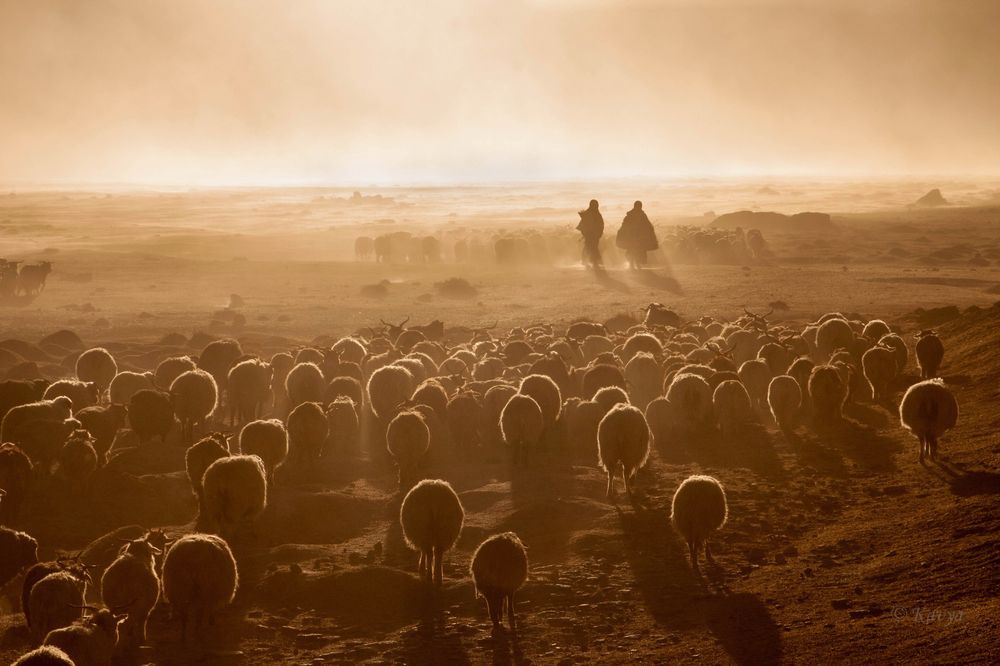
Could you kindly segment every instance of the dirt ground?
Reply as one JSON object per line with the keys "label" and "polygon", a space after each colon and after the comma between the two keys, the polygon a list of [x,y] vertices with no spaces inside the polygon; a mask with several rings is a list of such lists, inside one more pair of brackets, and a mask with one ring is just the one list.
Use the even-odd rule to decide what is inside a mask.
{"label": "dirt ground", "polygon": [[[528,469],[511,469],[504,451],[484,447],[464,456],[446,448],[433,453],[422,474],[452,482],[467,512],[458,546],[446,556],[444,587],[430,591],[416,577],[417,555],[405,546],[399,527],[395,472],[380,452],[365,450],[306,476],[280,475],[255,534],[236,546],[241,590],[206,649],[184,648],[165,608],[155,611],[145,661],[158,664],[357,663],[892,663],[987,664],[1000,662],[1000,435],[1000,213],[994,208],[844,213],[829,234],[779,233],[768,235],[773,258],[748,265],[660,264],[641,276],[614,266],[602,280],[574,265],[377,264],[350,260],[352,238],[371,225],[317,193],[284,197],[280,192],[263,197],[188,193],[100,196],[39,193],[0,198],[0,258],[53,261],[54,269],[40,297],[0,304],[0,341],[19,340],[33,344],[39,369],[49,377],[70,375],[73,364],[36,346],[43,337],[64,327],[114,352],[122,369],[150,369],[164,357],[199,350],[160,342],[167,333],[236,336],[248,353],[271,354],[409,316],[414,324],[441,318],[448,326],[565,324],[580,318],[605,319],[655,301],[670,305],[688,320],[707,315],[725,320],[780,300],[788,305],[771,320],[800,325],[832,310],[885,319],[906,334],[933,324],[946,345],[943,373],[961,408],[960,424],[941,441],[942,464],[919,465],[916,441],[900,427],[896,410],[903,391],[918,376],[913,354],[888,401],[878,405],[860,398],[848,406],[844,425],[818,432],[803,425],[786,437],[767,416],[735,439],[673,440],[655,449],[638,478],[638,502],[607,502],[595,452],[569,449]],[[173,536],[192,529],[197,508],[182,467],[184,450],[173,435],[166,445],[122,456],[79,491],[51,485],[32,492],[21,527],[39,539],[42,556],[79,549],[123,525],[162,526]],[[518,533],[529,551],[530,576],[517,598],[519,631],[492,633],[484,602],[475,599],[467,567],[481,539],[509,529]],[[670,498],[681,480],[693,473],[713,474],[726,486],[730,519],[712,544],[718,563],[697,578],[669,524]],[[477,193],[410,193],[391,204],[374,202],[365,219],[397,213],[393,226],[449,235],[449,214]],[[0,660],[12,660],[28,646],[15,583],[7,588],[0,628]],[[536,195],[516,199],[517,219],[484,221],[491,211],[471,211],[461,224],[531,227],[559,214]],[[435,286],[451,276],[467,279],[478,291],[471,299],[450,299]],[[232,293],[242,296],[242,325],[225,312]],[[389,280],[385,297],[364,297],[360,287]]]}

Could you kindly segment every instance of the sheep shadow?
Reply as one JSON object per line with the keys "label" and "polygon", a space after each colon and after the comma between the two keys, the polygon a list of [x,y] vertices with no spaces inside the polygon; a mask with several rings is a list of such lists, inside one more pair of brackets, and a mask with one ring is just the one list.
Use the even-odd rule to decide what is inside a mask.
{"label": "sheep shadow", "polygon": [[802,435],[790,430],[783,433],[786,441],[797,457],[800,465],[804,467],[811,467],[824,474],[843,478],[848,475],[847,467],[842,456],[834,449],[824,445],[817,439]]}
{"label": "sheep shadow", "polygon": [[520,666],[531,662],[524,657],[519,643],[518,634],[515,632],[511,632],[502,627],[494,630],[491,635],[492,663],[495,666],[505,666],[512,665]]}
{"label": "sheep shadow", "polygon": [[403,662],[409,664],[470,664],[471,662],[462,643],[460,636],[449,630],[444,612],[434,601],[430,601],[431,606],[416,626],[411,630],[403,633],[400,647],[403,657]]}
{"label": "sheep shadow", "polygon": [[894,454],[902,450],[901,444],[872,427],[847,418],[843,418],[834,422],[816,423],[814,428],[819,441],[837,449],[857,464],[870,471],[881,472],[891,472],[897,469],[894,459]]}
{"label": "sheep shadow", "polygon": [[724,437],[719,431],[714,429],[700,435],[697,440],[691,440],[698,445],[688,447],[692,454],[693,461],[705,466],[726,468],[745,467],[764,477],[778,480],[786,474],[767,429],[759,423],[749,422],[739,432]]}
{"label": "sheep shadow", "polygon": [[943,474],[939,475],[950,487],[951,492],[955,495],[961,497],[970,497],[982,495],[1000,495],[1000,473],[983,470],[968,470],[947,461],[938,460],[938,465]]}
{"label": "sheep shadow", "polygon": [[782,663],[783,647],[779,628],[758,596],[749,593],[714,596],[708,602],[705,614],[705,623],[734,663],[757,666]]}

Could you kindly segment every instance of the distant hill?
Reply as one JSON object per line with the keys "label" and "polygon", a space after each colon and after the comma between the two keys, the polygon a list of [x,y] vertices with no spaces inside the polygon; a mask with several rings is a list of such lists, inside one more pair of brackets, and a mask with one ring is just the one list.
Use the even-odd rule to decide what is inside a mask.
{"label": "distant hill", "polygon": [[936,188],[930,191],[915,202],[914,205],[918,207],[933,207],[947,205],[949,202],[942,196],[940,189]]}
{"label": "distant hill", "polygon": [[718,216],[708,224],[713,227],[730,229],[738,227],[759,229],[763,231],[812,230],[830,229],[834,226],[828,213],[804,212],[792,215],[787,215],[775,212],[758,212],[745,210]]}

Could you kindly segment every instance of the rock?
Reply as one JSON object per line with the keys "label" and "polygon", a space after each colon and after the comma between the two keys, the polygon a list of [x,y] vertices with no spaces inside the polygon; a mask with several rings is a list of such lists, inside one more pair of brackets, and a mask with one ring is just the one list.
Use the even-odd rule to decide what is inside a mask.
{"label": "rock", "polygon": [[806,212],[789,215],[773,212],[759,212],[745,210],[718,216],[708,225],[712,227],[732,229],[738,227],[759,229],[763,231],[806,230],[829,229],[834,227],[829,214],[812,212]]}
{"label": "rock", "polygon": [[852,601],[848,599],[844,598],[836,599],[831,601],[831,605],[834,609],[839,610],[844,610],[850,608],[852,605]]}
{"label": "rock", "polygon": [[949,203],[943,196],[939,188],[934,188],[917,200],[914,204],[914,206],[921,207],[933,207],[947,205]]}

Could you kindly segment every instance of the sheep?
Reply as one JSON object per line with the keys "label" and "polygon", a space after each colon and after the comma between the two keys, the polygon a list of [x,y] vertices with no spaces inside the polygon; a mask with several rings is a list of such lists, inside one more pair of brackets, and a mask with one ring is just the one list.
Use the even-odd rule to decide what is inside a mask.
{"label": "sheep", "polygon": [[125,655],[137,656],[140,646],[146,639],[147,624],[148,618],[158,599],[160,582],[156,570],[155,557],[163,552],[149,541],[147,536],[127,542],[116,559],[106,569],[101,579],[101,596],[105,605],[119,613],[127,613],[127,617],[121,627],[119,649]]}
{"label": "sheep", "polygon": [[613,407],[618,404],[631,404],[627,392],[616,386],[608,386],[598,390],[594,395],[591,400],[599,405],[601,409],[602,415],[607,413]]}
{"label": "sheep", "polygon": [[12,525],[17,523],[20,515],[20,510],[27,493],[33,467],[30,459],[18,446],[12,443],[5,443],[0,446],[0,525]]}
{"label": "sheep", "polygon": [[892,332],[888,324],[884,321],[880,319],[873,319],[866,324],[862,331],[862,336],[871,342],[876,344],[883,336]]}
{"label": "sheep", "polygon": [[513,531],[490,536],[478,546],[471,561],[470,570],[474,584],[476,597],[485,598],[489,614],[495,628],[500,626],[505,605],[507,610],[509,624],[512,631],[516,630],[514,603],[515,593],[526,583],[528,572],[528,560],[525,546]]}
{"label": "sheep", "polygon": [[415,478],[417,474],[417,468],[422,458],[429,448],[430,432],[424,418],[419,412],[412,411],[403,411],[396,415],[389,424],[386,434],[387,450],[395,461],[398,468],[399,491],[403,491]]}
{"label": "sheep", "polygon": [[443,557],[445,552],[453,547],[459,536],[464,522],[464,510],[458,496],[447,481],[426,479],[421,481],[406,494],[400,509],[400,523],[406,543],[412,548],[420,552],[418,567],[421,577],[428,581],[433,577],[434,585],[441,586],[443,576]]}
{"label": "sheep", "polygon": [[758,353],[758,358],[764,360],[767,364],[772,375],[780,375],[786,373],[789,366],[794,359],[794,354],[784,343],[770,342],[762,346]]}
{"label": "sheep", "polygon": [[[417,385],[424,381],[428,378],[428,372],[422,361],[418,359],[408,357],[404,357],[395,361],[393,365],[403,367],[408,370],[413,378],[413,383]],[[461,374],[463,375],[467,373],[467,367],[464,362],[460,361],[465,369],[457,372],[451,369],[447,370],[447,374]],[[441,365],[442,372],[448,367],[447,362]]]}
{"label": "sheep", "polygon": [[641,409],[645,409],[649,402],[660,395],[663,379],[663,371],[660,365],[652,354],[647,352],[638,352],[626,363],[624,374],[627,383],[630,388],[631,402]]}
{"label": "sheep", "polygon": [[88,431],[80,429],[73,432],[60,450],[58,458],[58,474],[68,482],[72,488],[79,489],[99,467],[98,455],[93,446],[93,439]]}
{"label": "sheep", "polygon": [[118,371],[118,366],[113,356],[105,348],[97,347],[85,351],[76,359],[75,370],[77,379],[84,382],[92,382],[96,385],[99,397],[104,395]]}
{"label": "sheep", "polygon": [[285,379],[285,390],[289,400],[290,407],[294,408],[305,402],[322,402],[326,392],[326,382],[321,370],[315,363],[309,362],[305,363],[299,363],[292,368]]}
{"label": "sheep", "polygon": [[847,320],[840,318],[829,318],[820,325],[816,333],[816,344],[818,359],[823,362],[827,362],[835,351],[840,348],[851,349],[854,343],[854,332]]}
{"label": "sheep", "polygon": [[550,430],[555,424],[560,416],[562,404],[562,397],[558,385],[549,377],[545,375],[530,375],[522,379],[518,393],[533,398],[542,411],[545,430]]}
{"label": "sheep", "polygon": [[219,459],[227,457],[231,454],[226,437],[218,432],[203,438],[188,448],[185,454],[185,469],[194,494],[198,501],[199,509],[199,517],[203,516],[205,512],[204,498],[202,481],[205,472],[212,463]]}
{"label": "sheep", "polygon": [[289,408],[287,404],[288,396],[285,387],[287,376],[294,366],[294,358],[288,352],[278,352],[271,357],[269,364],[272,370],[271,389],[271,396],[273,409],[275,413],[281,415],[286,414]]}
{"label": "sheep", "polygon": [[236,363],[228,373],[227,379],[229,390],[230,422],[234,424],[238,422],[247,422],[257,418],[262,412],[264,404],[270,395],[272,375],[272,369],[270,364],[255,358]]}
{"label": "sheep", "polygon": [[915,348],[917,360],[921,373],[921,379],[925,380],[937,377],[939,368],[942,362],[944,354],[944,348],[940,339],[933,330],[923,330],[915,335],[917,340]]}
{"label": "sheep", "polygon": [[327,434],[323,455],[331,455],[337,452],[353,451],[357,448],[360,431],[360,424],[355,402],[350,397],[342,396],[327,404],[326,412]]}
{"label": "sheep", "polygon": [[620,369],[614,365],[604,364],[597,364],[586,370],[583,376],[582,391],[581,397],[585,399],[592,399],[598,390],[607,386],[617,386],[623,390],[627,390],[627,384],[624,375]]}
{"label": "sheep", "polygon": [[614,477],[621,465],[627,498],[631,500],[633,496],[632,489],[636,472],[645,464],[649,451],[649,429],[642,411],[630,405],[618,404],[611,409],[600,422],[598,429],[598,464],[607,474],[607,499],[614,498]]}
{"label": "sheep", "polygon": [[267,506],[267,484],[265,468],[261,459],[255,455],[234,455],[216,460],[205,471],[202,481],[205,513],[199,517],[205,529],[228,539],[234,538],[241,523],[252,523]]}
{"label": "sheep", "polygon": [[196,638],[203,626],[212,624],[216,613],[234,600],[239,581],[236,563],[228,544],[219,537],[208,534],[188,534],[175,541],[168,550],[163,562],[162,583],[163,599],[170,604],[174,614],[181,617],[183,643],[187,643],[190,638]]}
{"label": "sheep", "polygon": [[725,524],[727,517],[727,505],[725,491],[720,482],[713,477],[704,475],[692,475],[682,482],[673,496],[670,520],[674,528],[688,545],[691,564],[695,572],[699,572],[698,554],[703,544],[706,558],[709,562],[713,562],[709,542],[710,536]]}
{"label": "sheep", "polygon": [[46,400],[50,400],[60,396],[68,397],[72,402],[74,410],[94,405],[98,402],[99,394],[97,385],[93,382],[85,382],[76,380],[62,379],[49,385],[44,392],[42,398]]}
{"label": "sheep", "polygon": [[515,464],[527,464],[531,449],[536,448],[542,436],[545,425],[543,413],[537,402],[530,396],[518,393],[512,396],[502,410],[499,421],[503,441],[511,449],[512,459]]}
{"label": "sheep", "polygon": [[[109,398],[111,403],[122,404],[127,404],[133,394],[140,390],[156,388],[154,372],[146,372],[140,373],[129,371],[120,371],[111,381],[109,389]],[[77,405],[76,400],[73,405]]]}
{"label": "sheep", "polygon": [[198,358],[197,367],[213,376],[219,394],[227,390],[227,382],[229,370],[244,356],[241,344],[236,340],[227,338],[210,342],[204,348]]}
{"label": "sheep", "polygon": [[843,406],[847,396],[847,386],[837,368],[831,365],[817,365],[811,372],[808,382],[808,389],[815,420],[821,423],[835,421],[840,419]]}
{"label": "sheep", "polygon": [[0,420],[13,407],[39,401],[48,385],[47,381],[42,379],[30,380],[23,380],[9,379],[0,382]]}
{"label": "sheep", "polygon": [[666,398],[660,397],[651,401],[647,406],[644,413],[647,423],[649,427],[654,446],[662,450],[667,448],[672,422],[672,410],[669,402]]}
{"label": "sheep", "polygon": [[356,363],[361,363],[367,355],[368,351],[362,341],[354,337],[345,337],[340,339],[331,347],[331,351],[336,354],[344,361]]}
{"label": "sheep", "polygon": [[666,398],[670,404],[673,415],[674,424],[691,432],[699,430],[704,426],[708,419],[712,409],[712,392],[706,380],[696,374],[682,373],[676,374],[666,393]]}
{"label": "sheep", "polygon": [[954,396],[941,379],[932,379],[919,382],[911,386],[905,393],[899,408],[901,424],[915,436],[920,442],[919,460],[922,465],[926,454],[933,460],[937,459],[938,438],[956,425],[959,414],[958,404]]}
{"label": "sheep", "polygon": [[65,652],[53,646],[43,645],[23,655],[14,662],[11,666],[77,666]]}
{"label": "sheep", "polygon": [[447,419],[447,406],[449,397],[446,391],[436,379],[429,379],[422,382],[414,391],[411,397],[411,402],[415,404],[423,404],[432,408],[441,420]]}
{"label": "sheep", "polygon": [[410,371],[400,365],[388,365],[375,370],[368,379],[367,391],[372,412],[380,421],[389,422],[396,414],[401,406],[413,393],[413,376]]}
{"label": "sheep", "polygon": [[897,373],[902,373],[905,369],[908,359],[908,350],[905,341],[898,335],[894,333],[890,333],[880,338],[877,345],[892,348],[895,356],[896,362]]}
{"label": "sheep", "polygon": [[105,666],[111,663],[119,637],[119,625],[127,620],[107,609],[96,609],[90,606],[83,607],[93,612],[88,617],[76,620],[70,625],[52,630],[45,638],[45,644],[62,650],[72,661],[75,666]]}
{"label": "sheep", "polygon": [[[564,406],[563,411],[567,427],[566,432],[568,440],[573,450],[583,454],[592,461],[597,448],[597,435],[600,422],[610,407],[606,409],[600,404],[594,401],[584,401],[577,398],[570,398]],[[575,404],[569,402],[576,400]]]}
{"label": "sheep", "polygon": [[0,566],[0,589],[14,578],[24,568],[37,563],[37,541],[26,533],[13,530],[6,527],[0,527]]}
{"label": "sheep", "polygon": [[69,625],[81,617],[81,610],[84,604],[85,590],[90,578],[85,569],[72,568],[48,574],[31,587],[28,597],[28,607],[30,615],[29,630],[35,644],[40,644],[50,631]]}
{"label": "sheep", "polygon": [[102,466],[107,463],[107,455],[119,430],[124,426],[128,413],[127,406],[113,402],[111,404],[87,407],[76,412],[75,417],[93,437],[92,444],[98,456],[98,465]]}
{"label": "sheep", "polygon": [[517,393],[515,388],[506,384],[494,385],[487,390],[483,397],[480,424],[480,428],[486,441],[491,444],[496,444],[503,441],[501,426],[501,415],[504,408],[511,397]]}
{"label": "sheep", "polygon": [[170,388],[170,394],[175,414],[182,426],[182,438],[185,443],[189,444],[193,442],[194,427],[211,417],[218,404],[219,392],[215,377],[204,370],[198,369],[183,373],[175,379]]}
{"label": "sheep", "polygon": [[172,357],[165,359],[158,364],[154,372],[154,380],[155,386],[161,389],[168,389],[175,379],[186,371],[193,370],[197,368],[196,362],[188,356],[181,356],[179,357]]}
{"label": "sheep", "polygon": [[802,407],[805,412],[810,408],[808,392],[808,381],[815,364],[810,358],[803,356],[796,359],[789,367],[787,374],[796,379],[802,394]]}
{"label": "sheep", "polygon": [[475,395],[469,392],[460,392],[450,399],[446,408],[446,420],[453,443],[460,449],[467,450],[475,446],[479,439],[479,426],[482,416],[482,409]]}
{"label": "sheep", "polygon": [[631,360],[637,353],[642,352],[647,353],[655,357],[663,355],[662,345],[657,337],[650,333],[636,333],[627,339],[623,346],[621,355],[624,362]]}
{"label": "sheep", "polygon": [[895,378],[898,369],[895,351],[886,346],[877,345],[866,351],[862,357],[862,367],[865,379],[867,380],[871,390],[872,402],[878,402],[885,398],[889,383]]}
{"label": "sheep", "polygon": [[59,396],[50,400],[42,400],[13,407],[4,415],[0,428],[0,441],[17,443],[17,438],[23,427],[33,421],[45,421],[62,422],[71,417],[72,407],[72,402],[67,396]]}
{"label": "sheep", "polygon": [[325,357],[322,351],[315,348],[305,347],[307,348],[302,348],[297,351],[294,358],[294,365],[298,365],[304,363],[311,363],[320,366],[324,361]]}
{"label": "sheep", "polygon": [[778,375],[772,379],[769,385],[767,399],[771,414],[777,426],[783,430],[787,430],[791,428],[794,422],[795,415],[799,412],[802,402],[802,392],[797,380],[789,375]]}
{"label": "sheep", "polygon": [[729,437],[735,434],[748,422],[753,419],[753,409],[749,395],[741,382],[732,380],[725,380],[718,385],[713,394],[713,409],[723,437]]}
{"label": "sheep", "polygon": [[330,433],[328,418],[321,404],[316,402],[304,402],[297,406],[288,416],[287,423],[289,457],[297,465],[307,465],[319,459],[323,454],[326,441]]}
{"label": "sheep", "polygon": [[361,382],[354,377],[342,376],[332,378],[327,386],[325,394],[325,400],[330,403],[341,397],[345,397],[350,398],[356,407],[360,408],[364,403],[364,389]]}
{"label": "sheep", "polygon": [[287,456],[288,452],[288,436],[284,424],[278,419],[252,421],[244,426],[240,432],[239,439],[240,453],[247,455],[257,455],[264,463],[268,484],[273,486],[275,470],[280,466]]}
{"label": "sheep", "polygon": [[738,375],[752,401],[752,405],[754,409],[764,410],[767,403],[767,390],[773,375],[771,370],[766,361],[762,359],[752,359],[745,362],[739,367]]}
{"label": "sheep", "polygon": [[127,407],[129,423],[132,431],[136,434],[140,446],[154,437],[159,437],[161,442],[165,443],[167,435],[175,423],[174,407],[169,393],[157,390],[144,389],[135,393],[131,398]]}

